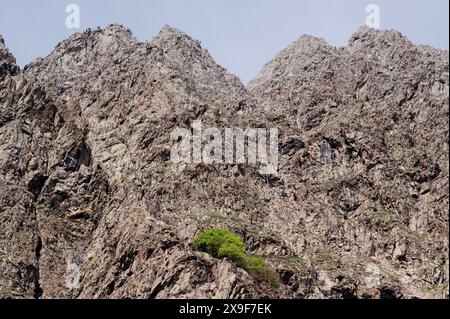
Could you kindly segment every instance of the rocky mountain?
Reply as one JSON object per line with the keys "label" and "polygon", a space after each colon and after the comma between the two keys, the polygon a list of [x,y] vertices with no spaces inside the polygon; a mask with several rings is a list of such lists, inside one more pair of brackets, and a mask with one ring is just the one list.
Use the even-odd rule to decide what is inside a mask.
{"label": "rocky mountain", "polygon": [[[345,48],[334,48],[321,39],[303,36],[266,65],[260,74],[249,86],[268,119],[274,126],[284,127],[282,146],[283,155],[281,175],[288,190],[301,201],[300,207],[292,210],[289,219],[299,224],[280,223],[284,233],[296,233],[301,226],[307,240],[299,250],[313,257],[323,254],[325,259],[331,261],[330,272],[336,272],[336,265],[342,269],[347,291],[372,297],[374,293],[365,289],[374,286],[373,282],[389,283],[381,293],[392,292],[392,296],[425,297],[433,293],[448,293],[448,111],[449,85],[448,53],[428,47],[415,46],[399,33],[391,31],[379,31],[363,28],[354,34]],[[366,285],[360,283],[366,276]]]}
{"label": "rocky mountain", "polygon": [[[77,33],[58,45],[50,55],[20,69],[0,36],[0,221],[0,297],[9,298],[448,298],[448,52],[414,45],[397,32],[360,29],[345,48],[334,48],[322,40],[305,35],[270,61],[247,87],[215,62],[201,44],[180,31],[166,25],[151,42],[139,43],[127,29],[114,24],[106,28]],[[176,127],[191,129],[192,122],[199,119],[206,128],[263,127],[280,129],[280,163],[278,175],[262,175],[256,166],[237,164],[175,164],[170,160],[171,133]],[[248,252],[261,255],[276,272],[280,285],[273,285],[260,280],[232,262],[194,251],[192,243],[196,236],[208,228],[227,228],[243,237]]]}

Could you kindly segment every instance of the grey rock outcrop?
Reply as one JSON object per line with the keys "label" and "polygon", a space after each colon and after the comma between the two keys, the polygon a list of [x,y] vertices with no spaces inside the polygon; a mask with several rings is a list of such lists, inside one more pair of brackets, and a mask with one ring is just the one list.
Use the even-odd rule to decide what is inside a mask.
{"label": "grey rock outcrop", "polygon": [[[448,52],[413,45],[398,32],[359,29],[346,48],[334,48],[322,40],[304,35],[265,66],[260,75],[245,88],[236,77],[217,65],[201,44],[180,31],[166,25],[151,42],[139,43],[128,30],[116,24],[106,28],[78,33],[59,44],[49,56],[37,60],[20,70],[0,37],[0,226],[5,230],[0,236],[0,297],[27,298],[407,298],[448,297]],[[276,127],[280,128],[280,172],[278,176],[261,176],[256,167],[236,165],[175,164],[170,161],[170,132],[177,127],[189,128],[193,120],[200,119],[205,126],[244,128],[248,126]],[[256,279],[233,263],[193,251],[192,241],[202,230],[213,227],[229,228],[244,237],[248,251],[262,255],[279,276],[281,284],[275,287]]]}
{"label": "grey rock outcrop", "polygon": [[[334,48],[321,39],[303,36],[266,65],[260,74],[249,86],[269,122],[284,129],[281,150],[286,149],[281,160],[283,167],[280,173],[289,191],[298,193],[299,209],[293,211],[290,220],[297,220],[308,243],[298,251],[305,255],[304,249],[311,249],[310,256],[316,255],[319,248],[331,260],[344,264],[340,267],[366,295],[376,296],[365,291],[361,282],[367,267],[373,263],[379,266],[386,283],[397,281],[405,296],[425,297],[429,293],[446,294],[448,286],[448,138],[448,53],[428,47],[415,46],[397,31],[376,31],[364,27],[353,35],[346,48]],[[289,224],[281,223],[285,233],[298,231]]]}

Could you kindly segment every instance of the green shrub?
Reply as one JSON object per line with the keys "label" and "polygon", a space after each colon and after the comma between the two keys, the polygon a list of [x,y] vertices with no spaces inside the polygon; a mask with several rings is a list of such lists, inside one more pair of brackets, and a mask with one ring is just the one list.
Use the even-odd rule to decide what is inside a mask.
{"label": "green shrub", "polygon": [[[195,249],[199,251],[206,252],[216,257],[227,257],[223,255],[219,256],[219,251],[221,247],[225,244],[234,246],[234,250],[241,251],[245,256],[245,247],[242,238],[231,232],[227,230],[221,229],[209,229],[196,238],[194,242]],[[226,248],[229,250],[231,248]]]}
{"label": "green shrub", "polygon": [[245,250],[238,246],[232,243],[225,243],[220,247],[218,257],[221,258],[227,258],[241,266],[243,266],[245,262],[246,257]]}
{"label": "green shrub", "polygon": [[278,286],[279,280],[276,274],[266,263],[261,257],[256,255],[248,256],[245,250],[245,246],[242,238],[227,230],[221,229],[209,229],[198,236],[194,242],[195,249],[199,251],[208,253],[217,258],[226,258],[234,262],[239,266],[243,268],[255,277],[256,279],[270,283],[274,286]]}
{"label": "green shrub", "polygon": [[252,255],[254,256],[248,256],[245,260],[244,264],[244,268],[250,272],[259,273],[263,271],[267,266],[263,259],[259,256],[258,256]]}
{"label": "green shrub", "polygon": [[269,267],[263,259],[259,256],[254,255],[252,256],[247,256],[244,262],[243,268],[245,269],[255,277],[258,279],[269,283],[276,287],[280,286],[279,285],[279,279],[275,271]]}

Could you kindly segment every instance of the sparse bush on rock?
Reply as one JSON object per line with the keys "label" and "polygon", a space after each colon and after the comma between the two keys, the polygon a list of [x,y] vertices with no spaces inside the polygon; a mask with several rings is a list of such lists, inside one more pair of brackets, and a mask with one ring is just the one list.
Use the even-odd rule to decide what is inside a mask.
{"label": "sparse bush on rock", "polygon": [[232,261],[242,266],[245,262],[246,255],[244,250],[240,247],[234,244],[230,243],[225,243],[220,247],[218,257],[221,258],[227,258]]}
{"label": "sparse bush on rock", "polygon": [[[200,251],[209,253],[215,257],[223,257],[221,258],[229,257],[225,255],[219,256],[219,253],[222,246],[225,245],[226,250],[229,251],[232,247],[235,252],[241,252],[245,254],[245,247],[242,238],[231,232],[227,230],[221,229],[209,229],[196,238],[194,243],[195,245],[195,249]],[[224,253],[224,251],[221,252]]]}
{"label": "sparse bush on rock", "polygon": [[243,268],[259,280],[267,282],[277,286],[278,280],[275,271],[270,268],[263,259],[262,257],[254,255],[250,256],[246,255],[245,246],[241,237],[227,230],[221,229],[209,229],[202,233],[195,239],[194,244],[196,250],[208,253],[218,258],[226,258]]}
{"label": "sparse bush on rock", "polygon": [[279,283],[279,279],[275,271],[267,265],[263,258],[259,256],[254,255],[252,256],[246,256],[243,268],[253,275],[258,279],[262,281],[267,282],[277,287]]}

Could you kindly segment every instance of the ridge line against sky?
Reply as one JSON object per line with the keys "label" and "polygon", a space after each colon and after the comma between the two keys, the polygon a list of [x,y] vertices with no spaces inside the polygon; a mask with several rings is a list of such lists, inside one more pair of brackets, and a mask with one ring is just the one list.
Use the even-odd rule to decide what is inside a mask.
{"label": "ridge line against sky", "polygon": [[[20,0],[0,0],[0,33],[5,38],[6,44],[22,67],[36,58],[48,55],[55,46],[73,33],[82,31],[88,28],[104,27],[112,23],[119,23],[130,29],[139,41],[150,41],[164,24],[169,24],[180,29],[195,39],[201,41],[204,48],[208,50],[217,62],[230,72],[238,75],[245,84],[256,76],[264,64],[268,62],[279,52],[303,34],[308,34],[325,39],[331,45],[340,47],[346,45],[351,35],[363,25],[368,15],[365,8],[370,4],[376,4],[380,9],[381,28],[398,30],[414,43],[448,50],[449,42],[449,0],[340,0],[243,0],[239,1],[221,0],[130,0],[126,1],[116,0],[42,0],[38,1]],[[80,29],[68,29],[65,24],[67,14],[65,10],[68,4],[77,4],[80,9]]]}

